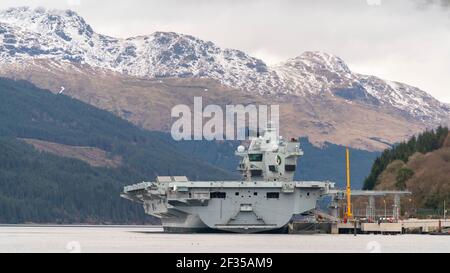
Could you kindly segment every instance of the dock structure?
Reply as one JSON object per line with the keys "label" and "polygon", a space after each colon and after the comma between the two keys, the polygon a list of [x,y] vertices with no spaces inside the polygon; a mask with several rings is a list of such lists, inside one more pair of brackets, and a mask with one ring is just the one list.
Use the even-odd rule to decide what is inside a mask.
{"label": "dock structure", "polygon": [[401,205],[400,201],[402,196],[411,195],[412,193],[408,191],[366,191],[358,190],[352,192],[352,196],[364,196],[368,197],[369,201],[366,210],[365,216],[368,221],[375,221],[376,217],[376,213],[375,200],[376,197],[380,197],[393,196],[394,198],[394,203],[392,209],[392,218],[397,222],[400,218]]}
{"label": "dock structure", "polygon": [[[402,233],[404,230],[400,219],[401,203],[401,197],[411,195],[411,192],[407,191],[378,191],[352,190],[352,197],[368,197],[368,202],[364,214],[353,213],[354,217],[351,221],[338,221],[332,224],[332,233],[347,233],[351,232],[355,233],[387,233],[391,234],[396,233]],[[392,195],[394,202],[389,220],[387,218],[387,212],[386,205],[383,216],[377,215],[376,202],[376,198],[382,197],[384,198]],[[335,195],[333,196],[334,202],[331,206],[334,213],[339,212],[335,205],[338,204],[339,199],[342,199],[342,191],[336,191]]]}
{"label": "dock structure", "polygon": [[450,221],[441,219],[406,219],[395,222],[378,222],[374,223],[366,222],[349,222],[345,223],[341,222],[331,224],[331,233],[335,234],[346,233],[354,233],[355,229],[358,234],[402,234],[409,233],[424,234],[438,232],[443,232],[441,231],[450,229]]}
{"label": "dock structure", "polygon": [[[372,191],[356,190],[352,190],[351,197],[368,197],[368,204],[365,211],[365,215],[366,221],[372,222],[376,220],[376,213],[375,198],[380,197],[393,196],[394,200],[394,204],[392,208],[392,218],[397,222],[400,218],[401,205],[400,201],[402,196],[411,195],[412,193],[408,191]],[[346,191],[340,190],[335,190],[329,194],[333,197],[329,207],[330,213],[334,218],[339,219],[339,201],[345,198]]]}
{"label": "dock structure", "polygon": [[[445,218],[441,219],[401,219],[400,215],[401,207],[401,198],[405,196],[411,195],[411,192],[405,191],[370,191],[356,190],[352,191],[352,197],[368,197],[368,202],[364,213],[356,213],[352,211],[353,219],[348,219],[339,217],[339,201],[345,200],[345,196],[346,190],[335,190],[331,192],[332,200],[329,207],[329,213],[316,209],[314,213],[316,217],[322,219],[314,228],[312,223],[295,223],[290,226],[292,233],[303,233],[305,230],[310,232],[314,230],[335,234],[394,234],[415,233],[419,234],[428,233],[447,233],[442,231],[450,230],[450,221]],[[377,213],[376,204],[376,197],[393,197],[392,211],[388,212],[385,205],[384,213]],[[344,207],[344,212],[348,209]]]}
{"label": "dock structure", "polygon": [[[347,219],[344,215],[343,219],[339,214],[341,201],[346,200],[346,190],[332,190],[330,193],[332,198],[328,213],[318,209],[314,210],[314,215],[320,220],[316,223],[310,222],[296,222],[291,224],[289,228],[291,233],[319,233],[346,234],[350,233],[361,234],[381,234],[426,233],[435,233],[450,229],[450,221],[445,218],[441,219],[401,219],[400,215],[401,207],[401,198],[405,196],[411,195],[411,192],[405,191],[370,191],[356,190],[352,191],[352,197],[368,197],[367,207],[363,213],[356,213],[352,211],[353,219]],[[384,197],[393,197],[392,209],[388,213],[386,205],[382,214],[376,207],[376,198]],[[344,211],[348,211],[345,206]]]}

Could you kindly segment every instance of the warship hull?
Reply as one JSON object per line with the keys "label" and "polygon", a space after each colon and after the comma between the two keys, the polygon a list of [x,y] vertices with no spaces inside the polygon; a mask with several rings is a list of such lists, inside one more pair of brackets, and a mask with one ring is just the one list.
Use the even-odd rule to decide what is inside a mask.
{"label": "warship hull", "polygon": [[190,217],[198,219],[182,222],[183,221],[178,222],[177,219],[165,218],[161,219],[163,229],[165,233],[189,234],[208,233],[242,233],[246,234],[253,233],[262,233],[279,234],[283,234],[288,232],[288,224],[280,228],[270,229],[264,228],[260,230],[256,228],[244,228],[241,230],[236,229],[230,230],[223,230],[211,228],[207,226],[196,216],[190,214]]}
{"label": "warship hull", "polygon": [[123,197],[142,203],[147,214],[160,218],[165,232],[178,233],[230,232],[237,233],[261,233],[282,231],[290,221],[293,215],[303,213],[315,209],[317,200],[327,192],[333,183],[312,181],[308,182],[295,181],[291,182],[273,182],[261,181],[257,182],[239,181],[232,181],[182,182],[172,181],[170,182],[148,182],[126,187],[124,192]]}
{"label": "warship hull", "polygon": [[181,216],[170,216],[162,217],[161,220],[164,232],[169,233],[213,233],[216,231],[210,228],[201,221],[197,215],[185,214],[184,215],[178,211],[173,211],[172,214],[176,213]]}

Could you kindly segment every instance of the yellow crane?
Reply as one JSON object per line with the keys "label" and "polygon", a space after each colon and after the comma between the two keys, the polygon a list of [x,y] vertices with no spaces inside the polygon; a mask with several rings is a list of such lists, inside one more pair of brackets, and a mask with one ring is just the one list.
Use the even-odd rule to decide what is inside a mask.
{"label": "yellow crane", "polygon": [[346,191],[347,205],[347,209],[345,215],[345,219],[349,219],[353,218],[351,202],[351,193],[350,174],[350,156],[348,146],[346,149],[346,168],[347,184]]}

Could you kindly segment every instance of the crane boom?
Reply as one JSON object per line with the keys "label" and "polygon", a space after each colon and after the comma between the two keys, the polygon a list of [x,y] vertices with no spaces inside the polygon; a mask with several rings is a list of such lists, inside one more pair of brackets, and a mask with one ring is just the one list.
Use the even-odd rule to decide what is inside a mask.
{"label": "crane boom", "polygon": [[346,169],[347,185],[346,190],[347,206],[347,210],[345,214],[346,217],[344,218],[348,219],[353,217],[351,205],[351,192],[350,173],[350,156],[348,146],[346,149]]}

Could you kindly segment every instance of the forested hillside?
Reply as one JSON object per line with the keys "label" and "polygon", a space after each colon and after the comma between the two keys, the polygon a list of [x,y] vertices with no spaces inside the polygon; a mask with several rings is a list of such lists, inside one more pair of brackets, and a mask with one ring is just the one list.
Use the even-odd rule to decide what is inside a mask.
{"label": "forested hillside", "polygon": [[[177,149],[168,135],[143,130],[109,113],[63,95],[56,95],[25,82],[0,78],[0,222],[7,223],[38,222],[43,223],[53,222],[76,223],[84,222],[95,223],[105,222],[120,223],[141,222],[145,219],[140,206],[119,198],[123,185],[154,179],[156,175],[185,175],[192,179],[231,179],[236,177],[231,173],[190,157]],[[18,138],[35,139],[75,146],[95,147],[104,151],[111,157],[121,156],[121,166],[114,168],[104,168],[94,167],[82,161],[39,152]]]}
{"label": "forested hillside", "polygon": [[141,207],[119,198],[119,194],[125,181],[136,180],[140,175],[121,169],[94,168],[83,162],[36,151],[32,146],[11,138],[0,138],[0,223],[24,223],[29,222],[46,223],[140,223],[153,220],[145,218]]}
{"label": "forested hillside", "polygon": [[450,204],[450,133],[440,148],[426,153],[417,152],[410,156],[407,162],[400,160],[396,160],[389,164],[386,168],[380,175],[375,186],[374,190],[407,190],[412,192],[412,199],[410,197],[408,206],[411,208],[425,209],[441,215],[445,207],[445,204]]}
{"label": "forested hillside", "polygon": [[[413,154],[417,152],[424,154],[438,149],[442,147],[449,133],[449,129],[444,127],[440,127],[435,130],[427,131],[417,136],[412,137],[409,141],[403,142],[390,149],[385,150],[375,161],[372,167],[370,174],[364,184],[364,188],[369,190],[374,188],[380,175],[387,167],[391,163],[397,160],[400,160],[406,163]],[[404,173],[398,175],[408,175],[405,170]]]}

